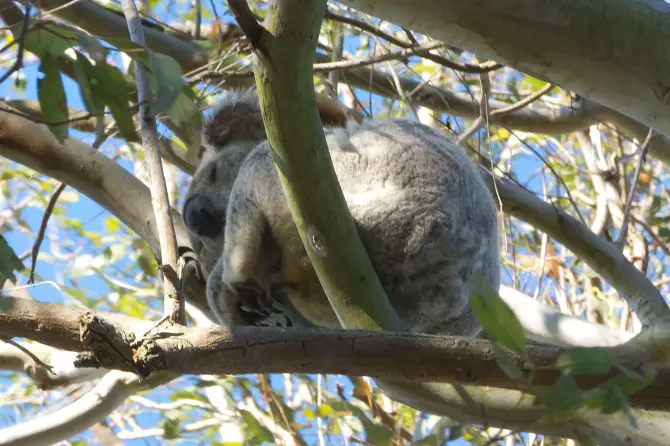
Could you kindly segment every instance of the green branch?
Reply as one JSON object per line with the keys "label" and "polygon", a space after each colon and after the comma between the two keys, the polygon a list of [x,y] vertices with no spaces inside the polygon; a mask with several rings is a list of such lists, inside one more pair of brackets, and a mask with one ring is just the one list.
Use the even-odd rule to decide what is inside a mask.
{"label": "green branch", "polygon": [[267,29],[257,38],[255,73],[266,131],[273,150],[272,155],[302,241],[323,288],[341,323],[346,328],[375,330],[384,329],[395,330],[402,329],[401,323],[390,303],[361,241],[338,182],[328,149],[316,105],[312,72],[312,66],[322,20],[326,10],[326,0],[308,1],[291,0],[278,2],[267,16]]}

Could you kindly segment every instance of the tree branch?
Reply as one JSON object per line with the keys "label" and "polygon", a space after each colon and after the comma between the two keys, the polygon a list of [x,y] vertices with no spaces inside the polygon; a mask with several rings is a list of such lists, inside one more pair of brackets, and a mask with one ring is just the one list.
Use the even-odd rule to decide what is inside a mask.
{"label": "tree branch", "polygon": [[[242,327],[235,330],[173,326],[154,336],[140,337],[153,326],[152,322],[131,317],[56,304],[41,303],[8,297],[0,297],[0,305],[7,310],[0,314],[0,324],[3,334],[30,338],[54,347],[84,352],[78,361],[79,365],[86,364],[137,372],[145,376],[159,372],[175,374],[313,373],[380,377],[418,381],[445,381],[508,389],[518,389],[518,384],[511,381],[497,365],[493,348],[488,340],[444,336],[376,331]],[[564,351],[560,348],[529,345],[526,358],[516,357],[517,365],[526,375],[533,369],[533,384],[552,385],[561,373],[550,365]],[[650,409],[670,409],[670,366],[661,367],[657,381],[631,397],[631,404],[635,407]],[[624,345],[612,349],[619,362],[637,370],[642,359]],[[586,375],[577,379],[583,389],[595,387],[618,373],[614,370],[603,375]],[[123,358],[116,353],[125,351],[132,352]],[[35,329],[37,323],[42,331]]]}
{"label": "tree branch", "polygon": [[[140,123],[142,139],[142,144],[149,172],[150,182],[151,200],[156,222],[161,254],[161,269],[170,267],[176,276],[178,272],[177,264],[178,254],[177,241],[170,206],[166,183],[161,160],[156,121],[151,106],[153,99],[150,82],[144,68],[141,64],[135,63],[135,69],[138,97],[138,104],[140,104]],[[184,300],[177,288],[177,283],[169,279],[167,275],[163,273],[164,301],[164,318],[171,323],[185,324]],[[139,13],[133,0],[121,0],[131,40],[142,47],[146,46],[143,28],[140,21]]]}
{"label": "tree branch", "polygon": [[112,411],[122,404],[127,397],[145,388],[136,375],[125,372],[113,371],[104,376],[94,388],[76,401],[46,416],[37,417],[31,420],[0,430],[0,444],[4,446],[17,446],[29,444],[33,446],[48,446],[79,433],[94,424],[104,420]]}
{"label": "tree branch", "polygon": [[266,17],[267,29],[256,46],[254,69],[264,123],[276,168],[303,244],[328,299],[343,327],[362,329],[402,329],[402,324],[390,303],[370,261],[349,211],[332,164],[315,101],[312,65],[321,24],[327,5],[325,0],[313,1],[277,1]]}
{"label": "tree branch", "polygon": [[249,8],[246,0],[229,0],[228,2],[230,9],[234,16],[238,24],[246,36],[253,47],[257,47],[265,31],[265,30],[257,21],[255,17]]}
{"label": "tree branch", "polygon": [[12,346],[0,343],[0,369],[24,373],[32,378],[40,389],[47,389],[85,382],[103,375],[105,370],[93,368],[78,368],[73,365],[77,354],[73,352],[61,350],[35,342],[20,344],[32,354],[39,358],[41,362],[52,367],[47,369],[37,362],[27,354]]}
{"label": "tree branch", "polygon": [[502,285],[499,291],[500,296],[510,307],[521,321],[528,338],[534,341],[550,345],[566,347],[609,347],[623,344],[634,337],[634,333],[612,329],[604,325],[591,323],[550,309],[547,305],[540,303],[531,297],[520,292],[511,287]]}
{"label": "tree branch", "polygon": [[486,0],[478,2],[463,2],[459,0],[424,0],[419,8],[411,2],[370,0],[344,0],[344,3],[361,11],[417,31],[475,53],[479,57],[494,60],[582,95],[627,115],[670,136],[670,87],[667,81],[670,77],[670,59],[667,55],[665,42],[670,38],[670,6],[660,0],[607,0],[547,2],[540,0]]}
{"label": "tree branch", "polygon": [[487,182],[491,191],[495,191],[500,195],[505,211],[541,230],[566,247],[603,277],[623,295],[645,325],[662,329],[670,324],[670,310],[663,297],[651,281],[623,256],[615,245],[596,235],[584,224],[569,215],[559,207],[541,201],[531,193],[502,179],[493,179],[490,173],[482,170],[484,178]]}

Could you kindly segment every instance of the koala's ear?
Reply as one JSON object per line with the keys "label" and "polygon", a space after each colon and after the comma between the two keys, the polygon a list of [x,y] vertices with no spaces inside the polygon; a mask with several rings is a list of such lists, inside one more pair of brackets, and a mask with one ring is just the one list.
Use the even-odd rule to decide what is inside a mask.
{"label": "koala's ear", "polygon": [[329,96],[321,94],[317,94],[316,97],[317,107],[322,123],[323,127],[346,127],[348,121],[354,120],[360,124],[363,120],[363,116],[358,112],[347,107],[339,101]]}
{"label": "koala's ear", "polygon": [[242,92],[230,92],[211,118],[205,124],[203,130],[203,138],[205,142],[217,148],[221,148],[234,141],[250,140],[255,141],[261,141],[266,138],[262,115],[256,94],[252,91],[244,91]]}

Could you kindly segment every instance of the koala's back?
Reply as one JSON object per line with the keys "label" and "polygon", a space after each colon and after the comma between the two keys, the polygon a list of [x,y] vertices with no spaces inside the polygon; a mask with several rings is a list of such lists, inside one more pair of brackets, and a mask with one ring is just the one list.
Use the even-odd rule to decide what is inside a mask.
{"label": "koala's back", "polygon": [[[453,142],[435,130],[416,122],[401,120],[374,120],[346,129],[327,130],[327,140],[336,173],[360,236],[393,306],[411,331],[468,335],[477,334],[479,327],[468,306],[468,300],[476,280],[481,280],[496,291],[499,286],[500,274],[497,213],[493,199],[475,166]],[[319,325],[339,326],[314,273],[290,217],[287,204],[280,187],[265,204],[267,217],[274,237],[282,248],[282,273],[286,282],[290,284],[287,294],[298,310]],[[270,162],[268,144],[256,148],[258,155]]]}

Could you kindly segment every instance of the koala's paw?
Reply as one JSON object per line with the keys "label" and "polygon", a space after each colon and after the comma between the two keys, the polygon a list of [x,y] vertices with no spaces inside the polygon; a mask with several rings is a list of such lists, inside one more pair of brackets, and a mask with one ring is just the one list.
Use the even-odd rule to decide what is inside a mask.
{"label": "koala's paw", "polygon": [[269,316],[272,310],[273,304],[271,297],[254,281],[245,281],[231,284],[231,286],[239,300],[240,308],[244,311],[258,314],[262,316]]}

